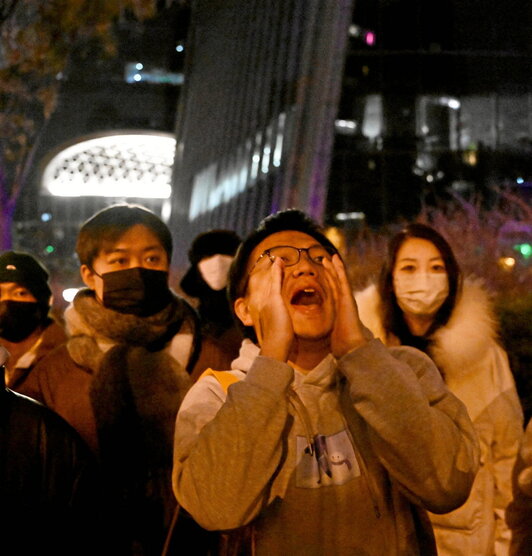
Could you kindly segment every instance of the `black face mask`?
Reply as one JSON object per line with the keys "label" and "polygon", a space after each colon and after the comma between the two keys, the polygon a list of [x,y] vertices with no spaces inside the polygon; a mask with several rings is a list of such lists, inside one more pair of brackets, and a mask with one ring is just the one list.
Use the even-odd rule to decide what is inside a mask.
{"label": "black face mask", "polygon": [[0,302],[0,336],[6,340],[15,343],[20,342],[28,337],[44,321],[40,304],[35,302],[24,302],[8,300]]}
{"label": "black face mask", "polygon": [[168,272],[137,267],[129,269],[109,272],[102,275],[103,283],[103,306],[121,313],[130,314],[142,317],[150,316],[160,311],[170,303],[172,296],[168,286]]}

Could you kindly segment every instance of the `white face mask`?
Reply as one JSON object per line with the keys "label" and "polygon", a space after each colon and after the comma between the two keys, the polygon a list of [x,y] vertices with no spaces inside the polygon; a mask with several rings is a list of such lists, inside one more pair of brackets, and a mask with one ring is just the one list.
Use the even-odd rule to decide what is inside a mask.
{"label": "white face mask", "polygon": [[446,273],[414,273],[410,274],[395,274],[393,281],[394,289],[398,305],[404,312],[416,315],[431,316],[435,314],[441,306],[447,297],[449,292],[448,278]]}
{"label": "white face mask", "polygon": [[201,260],[198,264],[198,269],[204,281],[208,284],[210,288],[216,291],[220,291],[227,285],[229,268],[234,257],[227,255],[218,254]]}

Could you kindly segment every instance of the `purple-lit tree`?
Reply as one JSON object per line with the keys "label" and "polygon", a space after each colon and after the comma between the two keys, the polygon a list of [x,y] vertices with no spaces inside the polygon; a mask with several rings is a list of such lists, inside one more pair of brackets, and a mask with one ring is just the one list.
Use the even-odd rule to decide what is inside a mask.
{"label": "purple-lit tree", "polygon": [[74,52],[81,53],[97,47],[111,56],[116,46],[112,26],[121,18],[127,17],[143,20],[153,16],[160,2],[156,0],[47,0],[43,3],[32,0],[3,0],[0,4],[0,250],[10,249],[12,245],[11,229],[16,205],[22,191],[26,184],[40,139],[55,108],[62,77],[67,75],[69,62]]}

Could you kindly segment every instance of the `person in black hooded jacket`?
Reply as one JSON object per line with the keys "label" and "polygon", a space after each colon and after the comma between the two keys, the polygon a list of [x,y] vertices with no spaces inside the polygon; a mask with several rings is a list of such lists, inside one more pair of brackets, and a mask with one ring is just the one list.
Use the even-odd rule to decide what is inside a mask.
{"label": "person in black hooded jacket", "polygon": [[188,254],[191,265],[181,280],[180,287],[187,296],[195,298],[200,321],[202,337],[202,346],[201,353],[191,373],[194,382],[207,368],[228,368],[232,360],[237,357],[242,339],[240,328],[236,325],[226,292],[229,268],[241,240],[235,231],[223,229],[214,229],[199,234],[192,242]]}
{"label": "person in black hooded jacket", "polygon": [[105,535],[102,528],[98,467],[88,448],[73,428],[54,412],[32,399],[6,388],[3,369],[9,357],[7,350],[0,345],[0,454],[0,506],[2,510],[0,553],[8,555],[51,554],[59,556],[76,554],[82,556],[104,552]]}

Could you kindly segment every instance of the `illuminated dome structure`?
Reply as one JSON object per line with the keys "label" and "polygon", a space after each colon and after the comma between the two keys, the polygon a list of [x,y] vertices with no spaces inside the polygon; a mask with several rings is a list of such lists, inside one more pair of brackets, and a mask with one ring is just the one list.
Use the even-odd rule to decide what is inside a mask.
{"label": "illuminated dome structure", "polygon": [[82,285],[79,276],[79,263],[75,254],[75,243],[79,229],[83,222],[97,211],[112,204],[126,202],[143,205],[168,222],[171,214],[171,183],[176,142],[174,136],[167,132],[144,130],[116,130],[86,135],[57,147],[42,160],[36,180],[38,194],[32,200],[33,217],[18,221],[16,225],[17,248],[34,253],[42,259],[55,277],[56,304],[62,304],[63,290],[72,293]]}
{"label": "illuminated dome structure", "polygon": [[56,151],[45,164],[41,180],[41,192],[52,196],[67,197],[99,196],[116,198],[155,199],[169,199],[171,192],[171,177],[175,146],[175,139],[170,133],[134,132],[117,133],[86,137]]}

